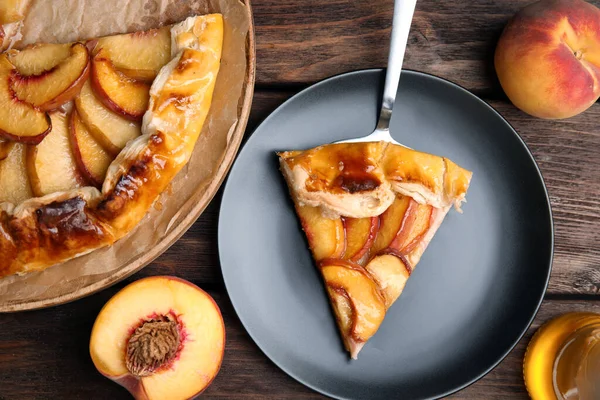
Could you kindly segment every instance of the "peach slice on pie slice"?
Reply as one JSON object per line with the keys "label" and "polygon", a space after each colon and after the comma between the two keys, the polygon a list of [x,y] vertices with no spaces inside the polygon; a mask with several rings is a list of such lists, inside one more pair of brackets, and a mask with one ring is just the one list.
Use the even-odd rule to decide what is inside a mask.
{"label": "peach slice on pie slice", "polygon": [[5,202],[9,202],[16,205],[27,199],[32,197],[32,192],[27,172],[26,161],[26,156],[27,146],[20,143],[12,143],[6,158],[0,161],[0,203]]}
{"label": "peach slice on pie slice", "polygon": [[411,268],[405,258],[400,255],[391,252],[377,256],[368,263],[364,268],[371,274],[384,296],[387,309],[395,302],[402,292],[411,272]]}
{"label": "peach slice on pie slice", "polygon": [[89,80],[83,86],[81,91],[75,101],[77,112],[91,133],[102,146],[106,150],[115,157],[129,141],[139,136],[141,133],[139,124],[125,119],[106,108],[94,93]]}
{"label": "peach slice on pie slice", "polygon": [[46,136],[42,142],[35,146],[30,146],[27,151],[27,167],[31,183],[33,194],[38,197],[57,192],[64,191],[82,186],[84,182],[77,169],[77,165],[70,144],[69,137],[68,116],[61,112],[52,112],[51,116],[53,128],[49,135]]}
{"label": "peach slice on pie slice", "polygon": [[373,256],[389,246],[396,237],[402,226],[406,214],[412,199],[406,196],[397,195],[393,203],[384,213],[379,216],[380,226],[376,239],[371,250]]}
{"label": "peach slice on pie slice", "polygon": [[15,71],[12,76],[12,88],[17,98],[32,105],[41,110],[54,110],[75,97],[86,80],[89,72],[89,55],[86,46],[80,43],[74,43],[70,49],[70,56],[51,69],[47,71],[42,72],[38,75],[23,75]]}
{"label": "peach slice on pie slice", "polygon": [[401,229],[389,246],[390,248],[395,249],[404,254],[409,253],[416,245],[421,237],[429,230],[431,222],[433,210],[433,206],[420,204],[410,198],[410,204],[406,212]]}
{"label": "peach slice on pie slice", "polygon": [[346,240],[346,250],[343,258],[358,262],[367,255],[376,238],[379,228],[380,221],[378,217],[372,217],[368,218],[343,218]]}
{"label": "peach slice on pie slice", "polygon": [[49,71],[65,60],[70,57],[72,44],[34,44],[20,51],[12,50],[7,53],[10,61],[15,67],[18,73],[25,76],[40,75],[45,72]]}
{"label": "peach slice on pie slice", "polygon": [[89,131],[79,116],[75,109],[71,115],[69,137],[72,149],[79,172],[92,184],[97,187],[101,187],[105,177],[107,170],[113,159],[111,155],[105,150],[101,146]]}
{"label": "peach slice on pie slice", "polygon": [[0,161],[8,157],[8,155],[14,143],[5,139],[0,138]]}
{"label": "peach slice on pie slice", "polygon": [[171,60],[171,37],[169,27],[164,27],[143,32],[138,32],[101,38],[96,43],[93,50],[94,54],[101,52],[105,53],[115,67],[129,77],[138,80],[152,81],[157,75],[160,69]]}
{"label": "peach slice on pie slice", "polygon": [[100,373],[123,386],[137,399],[188,399],[197,396],[209,385],[218,373],[223,357],[225,342],[225,329],[219,308],[211,297],[195,285],[178,278],[157,276],[139,280],[125,287],[106,303],[95,320],[90,339],[90,353],[93,363]]}
{"label": "peach slice on pie slice", "polygon": [[10,85],[12,76],[15,71],[14,67],[7,58],[5,53],[0,56],[0,136],[13,141],[32,144],[39,143],[51,129],[51,122],[49,116],[30,105],[19,100],[14,93]]}
{"label": "peach slice on pie slice", "polygon": [[141,119],[148,107],[150,85],[145,82],[135,80],[116,70],[111,61],[107,57],[107,51],[100,50],[93,58],[92,63],[91,81],[96,94],[106,107],[128,119],[137,120]]}
{"label": "peach slice on pie slice", "polygon": [[343,255],[345,248],[344,227],[341,218],[330,219],[324,216],[319,208],[307,206],[298,206],[296,209],[301,222],[302,227],[305,233],[310,247],[316,260],[319,261],[326,258],[337,258]]}
{"label": "peach slice on pie slice", "polygon": [[[385,301],[378,287],[360,265],[340,262],[339,260],[324,260],[321,264],[321,270],[329,295],[333,294],[335,299],[334,308],[341,331],[348,328],[346,340],[346,345],[354,359],[362,345],[374,335],[383,320],[386,310]],[[350,309],[350,316],[347,315]],[[347,302],[341,299],[345,298]]]}

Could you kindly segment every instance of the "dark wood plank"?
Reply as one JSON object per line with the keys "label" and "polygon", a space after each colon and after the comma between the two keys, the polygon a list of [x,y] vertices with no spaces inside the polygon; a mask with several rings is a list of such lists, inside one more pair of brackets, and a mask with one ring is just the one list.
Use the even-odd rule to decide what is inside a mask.
{"label": "dark wood plank", "polygon": [[[254,0],[253,7],[255,15],[257,42],[257,84],[262,85],[280,85],[284,83],[308,83],[339,73],[357,69],[385,67],[387,60],[393,0],[373,1],[335,0],[330,1],[308,0]],[[434,74],[451,80],[467,88],[484,93],[500,93],[493,67],[493,52],[501,32],[510,17],[532,0],[478,1],[457,1],[419,0],[408,44],[405,67]],[[600,0],[591,0],[593,4],[600,5]]]}

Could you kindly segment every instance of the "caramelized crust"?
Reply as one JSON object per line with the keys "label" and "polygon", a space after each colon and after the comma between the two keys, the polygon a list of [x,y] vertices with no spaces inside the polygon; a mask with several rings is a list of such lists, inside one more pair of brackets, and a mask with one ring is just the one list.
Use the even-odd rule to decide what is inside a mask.
{"label": "caramelized crust", "polygon": [[[279,153],[281,169],[287,182],[310,247],[321,271],[344,344],[353,359],[379,327],[383,319],[378,310],[386,311],[400,296],[408,279],[450,208],[454,206],[458,209],[464,200],[472,174],[447,159],[385,142],[366,142],[323,145],[307,151],[292,151]],[[354,251],[361,255],[350,262],[336,251],[350,236],[355,241],[362,237],[363,245],[353,243]],[[365,223],[358,224],[341,223],[349,219],[370,219]],[[338,238],[336,227],[343,226],[342,239]],[[332,254],[320,260],[326,250]],[[363,229],[359,233],[346,229]],[[377,217],[377,223],[368,222]],[[332,266],[337,267],[332,274]],[[374,287],[377,293],[371,293]]]}
{"label": "caramelized crust", "polygon": [[193,35],[185,41],[185,45],[172,48],[173,60],[162,69],[152,85],[149,109],[144,116],[142,135],[128,144],[110,166],[101,192],[91,187],[58,193],[26,201],[16,207],[8,203],[0,203],[0,277],[16,273],[20,274],[35,270],[40,270],[113,243],[129,233],[139,222],[173,178],[188,161],[209,110],[220,63],[223,32],[223,22],[220,13],[204,16],[192,17],[173,27],[173,35]]}
{"label": "caramelized crust", "polygon": [[303,152],[285,152],[279,153],[281,169],[292,191],[298,202],[328,210],[331,216],[336,214],[347,217],[360,218],[377,216],[387,209],[393,200],[394,193],[410,196],[420,203],[442,208],[453,205],[459,208],[466,194],[472,173],[444,158],[412,150],[402,146],[383,142],[364,142],[323,145]]}

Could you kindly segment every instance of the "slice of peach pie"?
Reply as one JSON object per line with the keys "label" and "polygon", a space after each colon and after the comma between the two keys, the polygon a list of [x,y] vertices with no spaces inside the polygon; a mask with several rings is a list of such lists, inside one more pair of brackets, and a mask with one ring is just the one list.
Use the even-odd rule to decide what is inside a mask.
{"label": "slice of peach pie", "polygon": [[286,180],[313,257],[322,275],[345,347],[354,359],[367,341],[377,332],[388,310],[401,294],[408,279],[447,213],[452,206],[458,209],[465,198],[472,174],[447,159],[385,142],[367,142],[323,145],[307,151],[291,151],[279,153],[281,169]]}
{"label": "slice of peach pie", "polygon": [[137,32],[66,44],[36,44],[20,51],[10,50],[0,54],[0,276],[39,270],[113,243],[127,234],[137,225],[160,194],[189,159],[208,113],[220,64],[223,36],[223,21],[220,13],[189,18],[178,24],[144,32]]}

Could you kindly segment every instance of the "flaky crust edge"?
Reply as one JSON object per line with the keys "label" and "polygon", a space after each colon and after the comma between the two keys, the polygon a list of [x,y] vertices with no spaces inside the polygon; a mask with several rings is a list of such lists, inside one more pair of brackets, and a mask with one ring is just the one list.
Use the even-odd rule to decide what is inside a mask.
{"label": "flaky crust edge", "polygon": [[[0,203],[0,277],[42,270],[109,245],[125,236],[140,222],[155,201],[190,158],[209,110],[220,64],[223,39],[223,21],[220,13],[188,18],[172,28],[172,61],[163,67],[151,87],[149,108],[144,116],[141,136],[127,144],[110,166],[101,192],[93,187],[80,188],[27,200],[16,206],[9,203]],[[172,105],[174,96],[179,100],[177,106]],[[198,76],[208,77],[203,82]]]}

